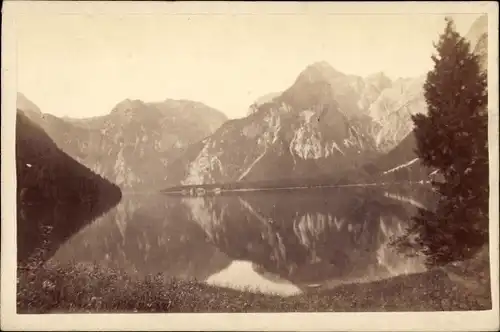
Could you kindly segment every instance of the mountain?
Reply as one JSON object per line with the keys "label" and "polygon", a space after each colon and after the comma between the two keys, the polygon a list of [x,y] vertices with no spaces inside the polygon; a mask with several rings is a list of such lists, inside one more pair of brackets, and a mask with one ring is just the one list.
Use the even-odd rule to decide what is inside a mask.
{"label": "mountain", "polygon": [[426,105],[423,90],[423,85],[425,81],[425,75],[417,78],[405,79],[402,78],[395,81],[392,85],[381,92],[378,97],[369,107],[368,111],[373,123],[371,128],[371,132],[375,140],[378,150],[384,152],[388,152],[403,140],[413,129],[413,122],[410,116],[420,113],[426,113]]}
{"label": "mountain", "polygon": [[487,56],[488,48],[488,20],[487,13],[479,17],[472,25],[465,37],[470,41],[471,47],[475,54],[479,56],[482,70],[486,71],[488,66],[488,54]]}
{"label": "mountain", "polygon": [[[92,218],[110,208],[120,200],[121,192],[118,187],[90,170],[59,149],[54,142],[39,125],[26,116],[23,112],[18,111],[16,121],[16,165],[17,187],[17,215],[18,259],[23,262],[38,248],[46,241],[44,229],[51,228],[50,238],[48,254],[52,253],[60,243]],[[52,211],[67,216],[58,222],[54,219]]]}
{"label": "mountain", "polygon": [[24,114],[26,116],[36,123],[39,123],[40,121],[43,117],[43,115],[40,109],[31,101],[23,94],[18,92],[17,95],[17,111],[21,110]]}
{"label": "mountain", "polygon": [[111,196],[121,195],[118,187],[79,163],[57,147],[55,143],[42,128],[21,112],[17,110],[16,127],[16,165],[18,194],[21,201],[26,201],[39,203],[45,201],[56,201],[60,203],[81,203],[87,201],[100,200],[111,194]]}
{"label": "mountain", "polygon": [[360,107],[366,109],[370,106],[373,101],[375,101],[382,91],[386,89],[391,87],[393,83],[391,79],[382,72],[377,72],[366,77],[360,82],[362,90],[362,95]]}
{"label": "mountain", "polygon": [[413,78],[403,78],[393,81],[382,72],[376,73],[363,78],[358,76],[341,74],[324,61],[309,67],[314,69],[300,75],[310,78],[320,77],[331,84],[334,92],[334,100],[341,103],[340,108],[343,113],[351,121],[356,118],[364,119],[361,129],[374,140],[376,150],[383,153],[387,152],[394,147],[411,131],[413,126],[410,115],[418,113],[426,113],[426,107],[423,92],[424,76]]}
{"label": "mountain", "polygon": [[59,148],[84,165],[125,189],[154,189],[158,182],[166,178],[166,165],[189,145],[206,137],[221,125],[227,118],[220,112],[201,103],[191,101],[170,99],[160,102],[148,103],[138,100],[125,100],[116,105],[108,115],[84,119],[59,118],[49,114],[43,114],[21,94],[18,94],[18,103],[21,110],[41,126],[56,143]]}
{"label": "mountain", "polygon": [[425,110],[421,88],[423,79],[401,79],[393,82],[382,73],[376,73],[365,78],[344,74],[323,61],[306,67],[291,86],[280,94],[270,94],[259,99],[251,106],[248,117],[228,121],[213,134],[191,146],[175,161],[168,165],[167,186],[236,182],[240,181],[249,182],[332,175],[360,166],[397,145],[412,130],[410,115]]}

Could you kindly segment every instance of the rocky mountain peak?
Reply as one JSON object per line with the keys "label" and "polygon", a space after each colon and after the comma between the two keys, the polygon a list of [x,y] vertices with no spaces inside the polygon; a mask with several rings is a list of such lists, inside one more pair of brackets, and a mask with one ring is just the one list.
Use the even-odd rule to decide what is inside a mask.
{"label": "rocky mountain peak", "polygon": [[144,102],[140,100],[136,99],[128,99],[128,98],[118,103],[113,109],[111,113],[119,113],[124,112],[141,109],[145,107],[146,106]]}
{"label": "rocky mountain peak", "polygon": [[27,117],[36,124],[41,125],[46,115],[41,111],[37,105],[36,105],[23,94],[19,91],[17,94],[16,106],[17,110],[19,110]]}
{"label": "rocky mountain peak", "polygon": [[21,92],[17,92],[17,98],[16,102],[17,104],[17,108],[24,111],[25,112],[32,112],[36,113],[40,115],[42,114],[41,110],[30,100],[22,93]]}
{"label": "rocky mountain peak", "polygon": [[346,75],[335,69],[326,61],[318,61],[306,67],[299,75],[297,79],[296,83],[301,82],[305,82],[312,83],[320,81],[331,83],[334,80],[341,77],[345,77]]}
{"label": "rocky mountain peak", "polygon": [[166,98],[162,103],[163,104],[166,106],[173,108],[178,108],[189,104],[192,107],[200,107],[204,106],[202,103],[194,101],[179,99]]}
{"label": "rocky mountain peak", "polygon": [[465,37],[468,39],[471,44],[472,49],[477,44],[483,34],[487,34],[488,28],[488,19],[487,14],[482,14],[478,19],[474,21]]}
{"label": "rocky mountain peak", "polygon": [[488,18],[486,14],[484,14],[477,19],[472,25],[465,37],[470,43],[471,49],[479,58],[481,68],[483,71],[487,71],[488,55]]}
{"label": "rocky mountain peak", "polygon": [[367,76],[365,79],[365,82],[372,84],[381,90],[388,88],[392,85],[392,80],[383,72],[378,72]]}
{"label": "rocky mountain peak", "polygon": [[274,93],[271,93],[264,95],[260,97],[251,104],[247,112],[247,115],[250,115],[254,113],[264,104],[271,102],[282,94],[282,92],[278,92]]}

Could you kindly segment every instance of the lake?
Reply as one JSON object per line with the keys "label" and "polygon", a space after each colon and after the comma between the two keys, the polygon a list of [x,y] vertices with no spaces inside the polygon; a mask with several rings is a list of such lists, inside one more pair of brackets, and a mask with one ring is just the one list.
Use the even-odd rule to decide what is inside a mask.
{"label": "lake", "polygon": [[183,279],[195,279],[209,284],[237,289],[246,289],[286,296],[315,290],[332,288],[341,284],[370,282],[403,274],[425,271],[423,256],[409,257],[397,252],[389,243],[393,236],[401,235],[419,207],[433,206],[433,194],[428,190],[420,186],[413,188],[340,188],[305,190],[240,192],[198,197],[155,194],[124,194],[119,204],[93,220],[63,241],[50,257],[49,262],[59,264],[94,263],[104,267],[119,270],[138,278],[157,273]]}

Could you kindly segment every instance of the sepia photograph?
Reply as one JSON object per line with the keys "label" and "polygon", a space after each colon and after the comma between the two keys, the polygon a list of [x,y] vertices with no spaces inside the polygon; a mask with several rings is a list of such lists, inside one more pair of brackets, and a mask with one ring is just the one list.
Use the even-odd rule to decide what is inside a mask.
{"label": "sepia photograph", "polygon": [[192,328],[199,317],[199,329],[333,330],[338,328],[398,330],[411,323],[433,329],[498,329],[498,4],[489,2],[410,3],[124,2],[6,1],[3,12],[2,51],[2,329],[32,330],[47,319],[43,329],[144,329],[156,319],[164,319],[154,329],[180,330]]}

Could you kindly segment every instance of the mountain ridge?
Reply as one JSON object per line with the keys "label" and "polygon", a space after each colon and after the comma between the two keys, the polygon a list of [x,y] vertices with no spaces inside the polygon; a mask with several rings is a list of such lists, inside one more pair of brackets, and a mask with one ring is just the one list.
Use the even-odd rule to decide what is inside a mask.
{"label": "mountain ridge", "polygon": [[18,94],[18,100],[21,111],[38,123],[60,148],[78,161],[118,185],[123,189],[160,188],[157,180],[164,180],[165,165],[189,145],[207,136],[228,118],[224,114],[199,102],[168,99],[164,102],[148,103],[138,100],[126,99],[120,102],[106,115],[81,119],[64,119],[48,114],[34,111],[30,108],[32,104],[24,95]]}
{"label": "mountain ridge", "polygon": [[[371,102],[373,106],[382,95],[387,99],[393,98],[391,94],[383,95],[384,91],[393,88],[393,83],[384,73],[376,73],[369,75],[366,83],[362,77],[345,74],[335,69],[323,60],[307,66],[297,77],[293,84],[281,93],[266,95],[251,105],[249,114],[245,117],[228,121],[206,139],[187,149],[186,155],[182,156],[169,166],[167,184],[173,186],[181,184],[185,185],[234,182],[241,181],[261,181],[267,178],[304,177],[313,174],[326,174],[333,171],[338,172],[362,165],[382,152],[389,151],[412,130],[410,126],[405,126],[402,131],[393,135],[384,125],[387,115],[362,105]],[[421,81],[399,80],[402,90],[422,86]],[[385,108],[402,108],[395,102],[390,104],[384,99]],[[391,140],[382,142],[375,140],[381,132]],[[410,113],[417,113],[422,103],[416,104]],[[232,150],[232,146],[243,148],[241,152]],[[408,123],[409,115],[405,115],[402,121]],[[417,98],[422,98],[422,91],[418,89]],[[397,97],[411,95],[400,92]],[[373,120],[377,117],[381,118],[378,123]]]}

